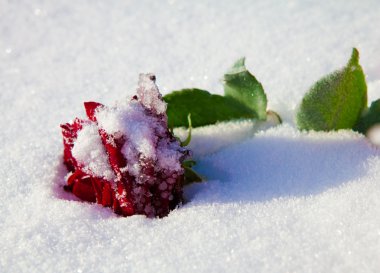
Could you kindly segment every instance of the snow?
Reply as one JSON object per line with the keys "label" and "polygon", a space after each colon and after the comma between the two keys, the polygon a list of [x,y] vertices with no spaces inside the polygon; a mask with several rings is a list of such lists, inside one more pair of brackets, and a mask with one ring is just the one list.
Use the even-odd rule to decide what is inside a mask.
{"label": "snow", "polygon": [[[345,65],[354,46],[359,49],[361,64],[366,74],[370,101],[379,98],[380,78],[380,3],[376,1],[238,1],[94,1],[12,1],[0,0],[0,99],[2,109],[0,141],[0,176],[2,180],[0,191],[0,272],[307,272],[377,272],[380,266],[380,150],[361,135],[348,131],[329,133],[307,133],[296,131],[293,120],[295,109],[308,88],[320,77]],[[198,172],[207,177],[207,182],[186,187],[185,194],[189,202],[163,219],[149,219],[143,216],[119,218],[110,210],[97,205],[84,203],[62,190],[66,171],[62,163],[62,143],[59,124],[83,113],[83,101],[98,101],[108,105],[120,98],[133,95],[140,72],[154,72],[159,86],[164,93],[186,87],[196,87],[222,94],[221,77],[240,56],[246,56],[246,66],[263,85],[267,93],[270,108],[279,113],[285,121],[283,125],[253,135],[249,125],[221,125],[203,130],[203,140],[195,143],[207,152],[196,152]],[[241,139],[231,128],[247,133]]]}
{"label": "snow", "polygon": [[[142,105],[136,101],[131,102],[111,108],[102,108],[96,115],[100,128],[104,129],[110,135],[120,133],[123,135],[128,136],[128,142],[123,146],[129,146],[129,144],[145,157],[152,158],[156,158],[154,144],[157,140],[155,134],[157,120],[145,114]],[[127,159],[128,157],[128,153],[126,153]]]}
{"label": "snow", "polygon": [[180,152],[181,148],[178,144],[178,142],[172,142],[168,143],[167,140],[160,140],[157,145],[157,164],[156,168],[159,168],[165,170],[172,171],[183,172],[183,169],[181,165],[181,160],[184,156],[184,154]]}
{"label": "snow", "polygon": [[366,134],[367,136],[371,141],[373,143],[377,145],[380,145],[380,126],[378,125],[374,125],[376,126],[372,126]]}
{"label": "snow", "polygon": [[96,113],[96,117],[99,127],[110,135],[115,135],[119,134],[127,138],[121,149],[121,151],[125,157],[131,174],[136,177],[140,176],[140,160],[152,160],[157,163],[156,170],[183,172],[180,162],[184,155],[184,150],[176,140],[170,142],[167,138],[161,139],[167,132],[167,119],[166,115],[162,116],[166,110],[166,104],[163,100],[158,88],[154,82],[155,76],[152,74],[140,74],[137,92],[137,96],[138,100],[125,100],[117,104],[117,106],[111,108],[105,107],[101,107]]}
{"label": "snow", "polygon": [[114,173],[109,164],[108,157],[99,134],[98,129],[96,125],[92,123],[87,123],[89,124],[84,124],[82,130],[79,131],[72,150],[72,154],[73,156],[83,168],[84,171],[94,175],[94,176],[107,179],[108,181],[112,181],[117,178]]}
{"label": "snow", "polygon": [[156,78],[154,74],[150,73],[151,74],[140,74],[139,79],[139,86],[137,90],[137,95],[141,102],[144,107],[153,111],[158,115],[165,113],[167,105],[162,99],[162,97],[155,83]]}
{"label": "snow", "polygon": [[[191,135],[192,135],[191,142],[187,147],[192,150],[192,154],[196,158],[214,153],[224,148],[252,137],[259,131],[265,130],[279,124],[277,117],[270,113],[269,113],[266,120],[263,122],[255,120],[240,120],[220,123],[213,125],[193,128]],[[184,141],[188,135],[188,128],[175,128],[173,133]]]}

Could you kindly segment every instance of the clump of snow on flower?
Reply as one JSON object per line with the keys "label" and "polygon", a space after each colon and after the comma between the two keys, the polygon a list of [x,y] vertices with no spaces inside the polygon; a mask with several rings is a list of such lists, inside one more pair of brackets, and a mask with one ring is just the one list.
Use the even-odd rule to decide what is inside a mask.
{"label": "clump of snow on flower", "polygon": [[158,167],[169,170],[172,169],[177,171],[181,169],[180,160],[180,158],[184,155],[181,155],[183,154],[178,152],[179,148],[177,142],[171,142],[169,143],[165,140],[160,140],[157,146]]}
{"label": "clump of snow on flower", "polygon": [[118,134],[128,136],[128,139],[123,147],[124,155],[129,156],[128,147],[124,147],[126,145],[134,147],[135,152],[140,153],[144,156],[155,159],[155,149],[154,145],[157,140],[157,136],[155,134],[155,130],[158,125],[155,118],[147,115],[143,106],[137,100],[133,100],[130,102],[126,102],[115,107],[110,108],[104,107],[97,112],[96,116],[99,126],[109,134],[114,135]]}
{"label": "clump of snow on flower", "polygon": [[161,95],[156,85],[155,84],[155,75],[151,74],[140,74],[139,81],[139,86],[137,90],[137,94],[143,106],[153,111],[157,114],[163,114],[166,110],[166,104],[162,99]]}
{"label": "clump of snow on flower", "polygon": [[96,125],[92,123],[84,123],[82,130],[79,131],[72,150],[72,154],[79,164],[83,166],[83,170],[87,171],[97,177],[104,178],[109,181],[113,181],[115,179],[115,175],[109,164],[108,157],[105,149],[103,145]]}
{"label": "clump of snow on flower", "polygon": [[155,76],[152,74],[140,74],[139,81],[139,86],[137,90],[137,99],[127,100],[120,102],[114,107],[103,107],[98,110],[96,114],[96,118],[100,128],[109,134],[124,136],[126,140],[121,150],[127,161],[127,168],[134,176],[138,176],[141,169],[141,159],[156,162],[156,170],[162,169],[170,172],[182,170],[180,160],[183,156],[184,149],[180,147],[179,142],[175,139],[170,139],[167,130],[166,104],[162,99],[161,95],[155,83]]}

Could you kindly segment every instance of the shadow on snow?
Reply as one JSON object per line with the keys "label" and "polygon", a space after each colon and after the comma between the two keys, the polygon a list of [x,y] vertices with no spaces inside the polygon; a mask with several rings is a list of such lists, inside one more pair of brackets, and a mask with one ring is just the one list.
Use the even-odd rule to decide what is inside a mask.
{"label": "shadow on snow", "polygon": [[261,136],[236,145],[202,159],[198,160],[197,171],[205,176],[209,182],[200,184],[193,184],[185,189],[185,195],[188,200],[200,203],[257,202],[266,201],[274,198],[294,196],[306,196],[319,194],[331,188],[337,187],[349,181],[356,180],[367,173],[366,160],[378,154],[364,139],[329,139],[299,138],[293,139],[269,136]]}

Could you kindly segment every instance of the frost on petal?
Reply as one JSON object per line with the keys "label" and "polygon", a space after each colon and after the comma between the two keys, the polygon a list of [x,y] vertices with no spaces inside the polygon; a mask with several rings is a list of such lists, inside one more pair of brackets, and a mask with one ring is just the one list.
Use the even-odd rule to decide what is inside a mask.
{"label": "frost on petal", "polygon": [[163,140],[162,140],[158,143],[157,152],[158,156],[157,165],[160,168],[164,170],[170,170],[179,171],[182,169],[181,164],[181,157],[183,157],[183,153],[182,153],[180,145],[176,142],[172,142],[168,143],[167,141]]}

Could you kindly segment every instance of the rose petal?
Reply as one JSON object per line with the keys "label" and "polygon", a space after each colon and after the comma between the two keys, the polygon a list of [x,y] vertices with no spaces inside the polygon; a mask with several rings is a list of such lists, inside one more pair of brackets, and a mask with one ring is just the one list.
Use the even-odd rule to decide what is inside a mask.
{"label": "rose petal", "polygon": [[95,116],[97,108],[100,107],[104,107],[104,105],[100,103],[94,102],[85,102],[84,105],[86,112],[87,115],[90,120],[95,122],[96,120],[96,116]]}
{"label": "rose petal", "polygon": [[77,163],[75,159],[72,154],[72,149],[79,130],[81,130],[84,122],[83,120],[76,118],[73,123],[66,123],[61,125],[63,138],[64,150],[64,162],[67,167],[69,171],[74,172],[77,167]]}

